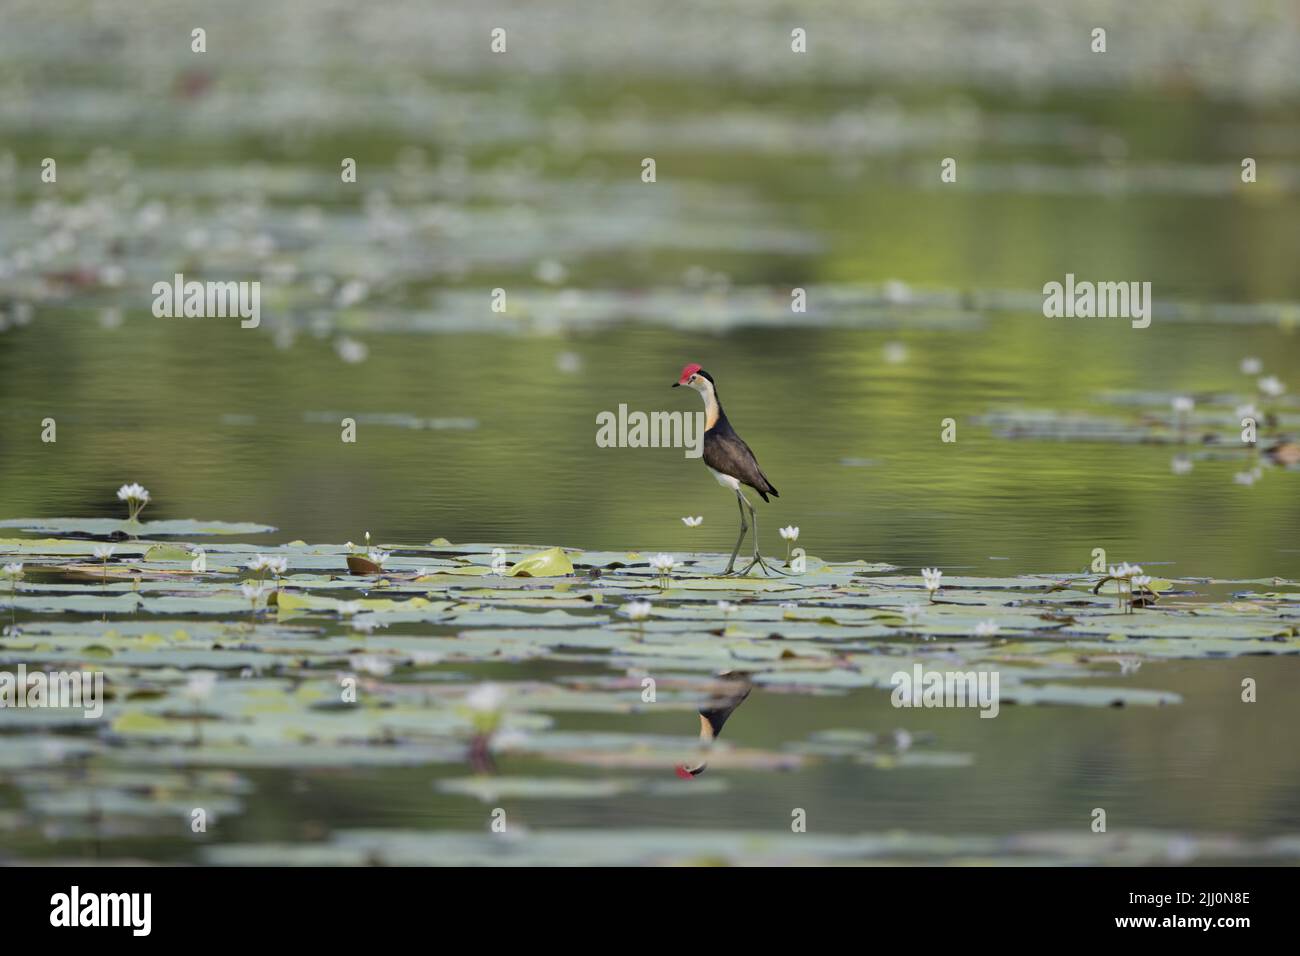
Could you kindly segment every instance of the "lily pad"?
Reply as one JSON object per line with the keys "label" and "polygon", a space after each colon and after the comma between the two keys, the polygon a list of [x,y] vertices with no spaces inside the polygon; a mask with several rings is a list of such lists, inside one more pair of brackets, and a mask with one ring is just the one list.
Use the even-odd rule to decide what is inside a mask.
{"label": "lily pad", "polygon": [[557,547],[548,549],[529,555],[513,565],[508,572],[510,576],[533,577],[553,577],[571,575],[575,572],[573,565],[563,549]]}

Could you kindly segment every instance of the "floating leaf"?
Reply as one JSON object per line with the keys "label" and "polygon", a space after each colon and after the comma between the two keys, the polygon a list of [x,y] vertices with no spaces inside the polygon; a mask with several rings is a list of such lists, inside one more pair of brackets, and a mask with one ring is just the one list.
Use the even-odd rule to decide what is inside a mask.
{"label": "floating leaf", "polygon": [[529,555],[513,565],[507,573],[511,576],[530,577],[550,577],[570,575],[574,573],[574,567],[562,548],[555,547]]}

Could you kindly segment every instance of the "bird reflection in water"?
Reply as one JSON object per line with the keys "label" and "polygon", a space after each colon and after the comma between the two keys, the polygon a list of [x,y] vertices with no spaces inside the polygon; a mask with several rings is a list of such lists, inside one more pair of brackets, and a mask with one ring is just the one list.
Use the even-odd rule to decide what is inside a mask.
{"label": "bird reflection in water", "polygon": [[720,735],[727,720],[748,697],[752,688],[751,676],[745,672],[724,671],[717,674],[717,680],[712,687],[709,701],[699,709],[700,729],[700,752],[698,761],[687,764],[681,764],[676,767],[676,774],[683,779],[691,779],[703,773],[708,765],[707,756],[714,740]]}

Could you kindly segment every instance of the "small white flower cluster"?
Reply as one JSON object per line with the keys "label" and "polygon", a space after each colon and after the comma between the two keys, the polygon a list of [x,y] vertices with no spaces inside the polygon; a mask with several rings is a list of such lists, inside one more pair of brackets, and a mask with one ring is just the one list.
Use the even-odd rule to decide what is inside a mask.
{"label": "small white flower cluster", "polygon": [[123,484],[117,491],[117,498],[128,505],[128,521],[135,521],[150,501],[150,493],[138,483]]}
{"label": "small white flower cluster", "polygon": [[[1261,394],[1276,398],[1285,393],[1286,389],[1284,383],[1275,375],[1268,375],[1257,380],[1257,388]],[[1253,376],[1260,375],[1263,370],[1263,362],[1257,357],[1246,357],[1240,361],[1240,370],[1244,375]]]}
{"label": "small white flower cluster", "polygon": [[778,529],[781,538],[790,542],[797,541],[799,536],[800,530],[798,526],[789,526]]}
{"label": "small white flower cluster", "polygon": [[1143,570],[1140,566],[1132,565],[1124,561],[1118,568],[1113,566],[1109,568],[1109,573],[1111,577],[1123,580],[1128,580],[1137,575],[1141,575]]}
{"label": "small white flower cluster", "polygon": [[466,704],[471,710],[481,713],[494,713],[501,710],[506,698],[506,692],[501,686],[493,683],[484,683],[476,687],[466,695],[464,699]]}
{"label": "small white flower cluster", "polygon": [[703,516],[697,516],[691,517],[687,516],[680,519],[688,527],[697,527],[703,523]]}
{"label": "small white flower cluster", "polygon": [[649,563],[659,574],[661,587],[667,587],[669,577],[673,569],[676,565],[676,559],[672,554],[661,553],[652,557]]}
{"label": "small white flower cluster", "polygon": [[148,503],[150,499],[150,493],[138,483],[129,483],[122,486],[118,489],[117,494],[118,499],[127,502],[137,502]]}
{"label": "small white flower cluster", "polygon": [[1263,469],[1258,465],[1248,471],[1235,473],[1234,478],[1235,483],[1249,487],[1254,485],[1263,475]]}
{"label": "small white flower cluster", "polygon": [[277,558],[265,556],[259,553],[246,565],[247,569],[259,574],[270,572],[274,577],[278,578],[287,572],[287,559],[282,557]]}
{"label": "small white flower cluster", "polygon": [[1286,392],[1285,385],[1275,376],[1271,375],[1260,379],[1257,383],[1260,392],[1270,397],[1279,397]]}
{"label": "small white flower cluster", "polygon": [[1148,575],[1144,574],[1143,569],[1139,566],[1124,562],[1117,567],[1108,568],[1110,577],[1116,580],[1121,600],[1127,600],[1131,611],[1134,596],[1141,590],[1150,588],[1152,578]]}
{"label": "small white flower cluster", "polygon": [[391,659],[378,655],[368,654],[352,655],[349,659],[349,665],[353,670],[376,677],[386,677],[394,670],[394,663]]}
{"label": "small white flower cluster", "polygon": [[932,601],[935,594],[940,588],[943,572],[936,568],[923,568],[921,572],[925,588],[930,594]]}
{"label": "small white flower cluster", "polygon": [[217,675],[210,671],[195,671],[188,676],[186,684],[181,692],[185,697],[196,702],[203,700],[210,696],[215,688],[217,681]]}
{"label": "small white flower cluster", "polygon": [[343,361],[349,364],[357,364],[365,361],[369,353],[368,347],[363,343],[349,337],[341,337],[334,342],[336,352]]}
{"label": "small white flower cluster", "polygon": [[649,617],[652,609],[651,603],[647,601],[632,601],[624,604],[620,610],[619,613],[633,621],[643,621]]}
{"label": "small white flower cluster", "polygon": [[351,625],[354,630],[367,635],[373,633],[376,629],[385,628],[389,625],[379,619],[378,615],[372,614],[364,614],[366,615],[353,616],[351,620]]}

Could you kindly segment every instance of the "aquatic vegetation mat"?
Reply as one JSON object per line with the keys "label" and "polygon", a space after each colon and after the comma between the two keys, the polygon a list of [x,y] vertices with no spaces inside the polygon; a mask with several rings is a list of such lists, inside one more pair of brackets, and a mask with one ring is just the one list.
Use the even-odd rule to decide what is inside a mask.
{"label": "aquatic vegetation mat", "polygon": [[[19,519],[4,523],[34,536],[0,538],[1,675],[81,672],[102,678],[100,706],[6,706],[0,728],[0,780],[16,788],[22,807],[0,819],[11,834],[39,825],[50,840],[127,838],[187,829],[196,806],[215,819],[240,814],[261,769],[428,768],[433,792],[482,802],[647,799],[725,792],[735,773],[801,770],[837,760],[889,772],[946,773],[972,765],[973,755],[945,750],[941,739],[873,727],[826,730],[757,749],[698,729],[741,708],[749,692],[829,696],[864,690],[892,694],[898,674],[924,670],[997,676],[997,706],[1178,707],[1179,694],[1142,684],[1144,662],[1300,653],[1300,591],[1288,580],[1241,582],[1229,600],[1207,600],[1198,581],[1070,573],[992,577],[920,575],[882,563],[807,561],[773,576],[721,576],[725,555],[679,553],[666,574],[645,554],[502,543],[256,546],[231,540],[253,524]],[[984,858],[1089,862],[1097,851],[1058,834],[1012,840],[859,837],[824,845],[737,833],[600,841],[583,831],[526,835],[490,846],[488,836],[343,831],[312,845],[211,846],[204,853],[210,862],[653,862]],[[1118,856],[1147,863],[1178,853],[1229,859],[1247,851],[1231,840],[1185,846],[1134,837]],[[580,714],[626,717],[617,730],[573,730],[564,723]],[[638,720],[675,713],[680,734],[635,730]]]}

